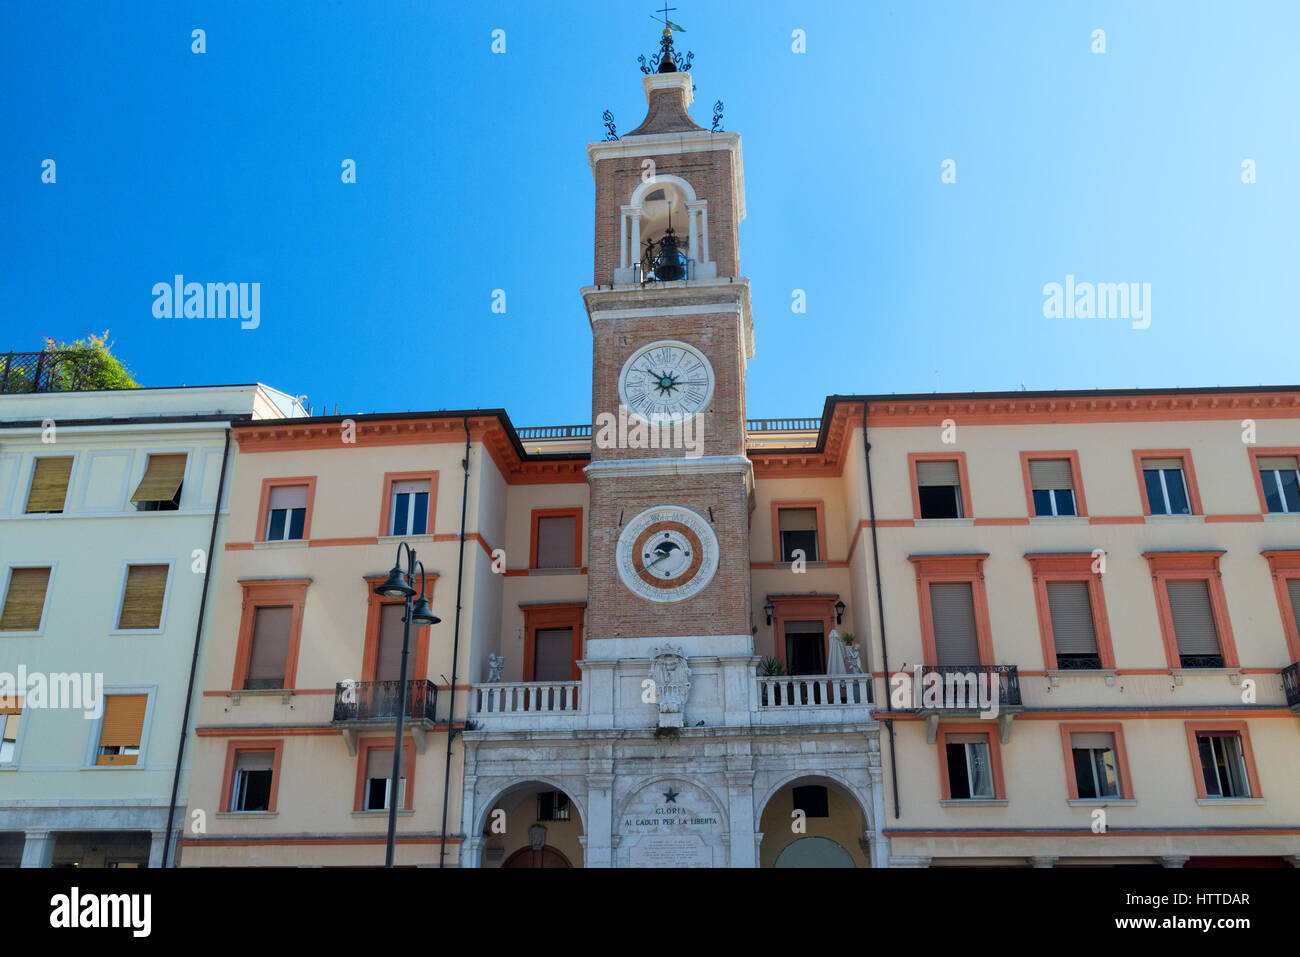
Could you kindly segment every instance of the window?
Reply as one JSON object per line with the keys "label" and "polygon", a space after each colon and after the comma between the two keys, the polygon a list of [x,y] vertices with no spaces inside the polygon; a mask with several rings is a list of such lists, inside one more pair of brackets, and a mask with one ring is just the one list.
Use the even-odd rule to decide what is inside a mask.
{"label": "window", "polygon": [[0,631],[21,632],[38,632],[42,630],[47,587],[52,573],[52,567],[10,567],[3,608],[0,612]]}
{"label": "window", "polygon": [[1197,734],[1196,740],[1206,794],[1210,798],[1251,797],[1251,792],[1242,748],[1241,735],[1231,732],[1207,732]]}
{"label": "window", "polygon": [[1222,551],[1198,552],[1144,552],[1151,570],[1159,620],[1169,668],[1238,668],[1239,664],[1218,565]]}
{"label": "window", "polygon": [[972,584],[968,582],[935,582],[929,586],[935,650],[935,664],[942,666],[955,666],[978,665],[980,661]]}
{"label": "window", "polygon": [[182,486],[188,457],[184,454],[152,454],[148,456],[146,471],[130,499],[139,511],[175,510],[179,508]]}
{"label": "window", "polygon": [[573,659],[572,651],[573,641],[573,628],[548,628],[536,630],[535,638],[534,681],[567,681],[572,679]]}
{"label": "window", "polygon": [[915,461],[915,470],[919,508],[919,517],[923,519],[947,519],[963,517],[962,485],[957,460],[940,460],[936,461]]}
{"label": "window", "polygon": [[1205,580],[1167,581],[1166,585],[1181,667],[1224,667],[1208,586]]}
{"label": "window", "polygon": [[[364,757],[365,765],[365,775],[361,810],[372,811],[388,810],[393,794],[391,777],[393,769],[394,755],[392,747],[385,748],[373,747],[367,750]],[[409,746],[403,748],[402,762],[397,789],[397,809],[405,809],[408,786],[407,780],[409,759]]]}
{"label": "window", "polygon": [[430,482],[427,480],[394,482],[392,487],[391,526],[388,534],[393,536],[420,535],[426,534],[428,527],[427,523],[430,492]]}
{"label": "window", "polygon": [[1300,513],[1300,464],[1296,455],[1280,456],[1259,456],[1255,459],[1267,513]]}
{"label": "window", "polygon": [[1276,549],[1261,552],[1270,565],[1286,647],[1291,661],[1300,661],[1300,549]]}
{"label": "window", "polygon": [[575,568],[580,566],[581,545],[580,541],[581,509],[533,510],[532,545],[532,567],[540,569],[549,568]]}
{"label": "window", "polygon": [[994,799],[995,792],[988,734],[950,734],[944,736],[944,745],[947,763],[949,800],[980,799]]}
{"label": "window", "polygon": [[[405,630],[403,621],[405,614],[405,604],[388,603],[380,607],[380,622],[373,681],[400,681],[401,656]],[[413,671],[410,667],[410,655],[417,649],[408,647],[408,673]]]}
{"label": "window", "polygon": [[924,664],[934,666],[968,666],[992,663],[994,658],[982,566],[987,554],[979,553],[948,555],[909,555],[916,572],[918,609],[920,613]]}
{"label": "window", "polygon": [[1115,669],[1115,662],[1107,618],[1100,565],[1091,553],[1029,553],[1024,556],[1031,566],[1044,664],[1048,670],[1091,669]]}
{"label": "window", "polygon": [[825,651],[826,639],[823,622],[819,620],[784,622],[785,658],[788,675],[826,675]]}
{"label": "window", "polygon": [[797,786],[792,789],[793,801],[793,810],[802,810],[806,818],[829,818],[829,810],[828,791],[825,786],[817,785],[806,786]]}
{"label": "window", "polygon": [[34,466],[32,480],[25,509],[25,513],[63,513],[69,481],[74,460],[72,456],[51,456],[36,458]]}
{"label": "window", "polygon": [[1121,794],[1114,736],[1108,733],[1077,733],[1071,735],[1071,754],[1079,799],[1118,798]]}
{"label": "window", "polygon": [[113,694],[106,697],[96,755],[96,764],[102,766],[121,766],[136,765],[138,760],[148,699],[147,694]]}
{"label": "window", "polygon": [[1040,517],[1055,517],[1074,516],[1078,514],[1075,498],[1072,462],[1068,459],[1035,459],[1028,462],[1033,504],[1033,515]]}
{"label": "window", "polygon": [[1057,669],[1100,669],[1102,665],[1093,618],[1088,581],[1052,581],[1045,584],[1048,601]]}
{"label": "window", "polygon": [[231,688],[235,690],[289,690],[294,686],[307,592],[311,579],[256,579],[238,581],[244,592]]}
{"label": "window", "polygon": [[1133,454],[1145,514],[1152,516],[1203,515],[1189,449],[1166,449],[1161,450],[1134,450]]}
{"label": "window", "polygon": [[[766,595],[766,601],[772,604],[772,621],[773,655],[784,664],[787,674],[826,674],[827,637],[835,626],[835,603],[840,597],[836,594],[806,594],[802,595]],[[812,698],[819,699],[808,703],[820,703],[820,686],[813,684]]]}
{"label": "window", "polygon": [[265,537],[265,541],[303,540],[307,511],[308,489],[307,485],[277,486],[271,488]]}
{"label": "window", "polygon": [[126,578],[117,625],[117,630],[155,630],[161,627],[166,590],[170,569],[168,564],[152,564],[148,565],[128,565]]}
{"label": "window", "polygon": [[0,765],[12,764],[16,761],[18,734],[22,719],[23,701],[15,697],[0,697]]}
{"label": "window", "polygon": [[582,656],[582,634],[586,605],[579,602],[564,603],[543,603],[521,606],[524,616],[525,639],[523,665],[523,681],[576,681],[580,677],[577,662]]}
{"label": "window", "polygon": [[537,794],[537,811],[536,818],[537,822],[550,822],[569,821],[571,816],[570,801],[567,795],[560,791],[544,791]]}
{"label": "window", "polygon": [[293,607],[262,607],[255,608],[251,648],[247,673],[243,686],[245,690],[284,689],[294,613]]}
{"label": "window", "polygon": [[819,520],[818,507],[780,507],[776,509],[779,540],[779,562],[792,562],[796,560],[795,551],[802,550],[803,561],[816,562],[821,560],[819,545]]}
{"label": "window", "polygon": [[234,776],[230,802],[228,810],[232,812],[270,811],[275,751],[237,752],[234,770]]}

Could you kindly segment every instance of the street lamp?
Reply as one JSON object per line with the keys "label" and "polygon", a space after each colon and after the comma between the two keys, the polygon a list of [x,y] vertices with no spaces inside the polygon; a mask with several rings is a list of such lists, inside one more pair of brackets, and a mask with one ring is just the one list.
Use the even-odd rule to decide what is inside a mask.
{"label": "street lamp", "polygon": [[842,600],[837,600],[834,606],[834,608],[836,615],[836,623],[837,625],[842,623],[842,618],[847,606]]}
{"label": "street lamp", "polygon": [[[394,762],[389,791],[389,817],[387,834],[385,867],[393,867],[395,844],[396,816],[403,747],[403,722],[406,703],[408,653],[409,649],[410,623],[413,619],[419,626],[438,624],[440,620],[432,611],[424,592],[425,571],[422,563],[418,562],[415,551],[404,541],[399,543],[395,564],[386,581],[373,590],[381,597],[403,601],[405,606],[404,625],[394,743]],[[414,579],[417,566],[420,574],[420,596],[413,604],[412,599],[415,594]],[[407,553],[407,570],[403,572],[401,562],[403,547]]]}

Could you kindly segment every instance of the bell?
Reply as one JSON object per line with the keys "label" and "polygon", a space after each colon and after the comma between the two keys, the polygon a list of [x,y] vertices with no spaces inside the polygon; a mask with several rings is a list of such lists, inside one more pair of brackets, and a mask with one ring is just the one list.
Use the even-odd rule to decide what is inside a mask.
{"label": "bell", "polygon": [[686,272],[684,258],[678,249],[677,240],[670,225],[661,241],[659,253],[654,264],[654,273],[656,278],[661,281],[677,281],[685,278]]}

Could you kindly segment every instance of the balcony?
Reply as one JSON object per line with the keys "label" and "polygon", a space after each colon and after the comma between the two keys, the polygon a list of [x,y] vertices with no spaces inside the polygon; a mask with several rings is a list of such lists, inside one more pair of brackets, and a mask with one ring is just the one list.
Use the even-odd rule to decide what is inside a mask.
{"label": "balcony", "polygon": [[1288,705],[1295,714],[1300,715],[1300,662],[1294,662],[1281,672],[1282,681]]}
{"label": "balcony", "polygon": [[[360,730],[395,725],[398,712],[401,681],[356,682],[345,681],[337,684],[332,723],[343,731],[350,753],[356,755],[356,735]],[[436,725],[437,687],[427,680],[411,680],[406,683],[406,699],[403,714],[404,729],[409,729],[415,739],[417,752],[424,753],[424,733]]]}
{"label": "balcony", "polygon": [[872,701],[872,681],[870,675],[863,674],[839,675],[758,676],[759,723],[766,725],[781,724],[817,724],[869,719]]}
{"label": "balcony", "polygon": [[484,730],[519,730],[574,729],[588,726],[581,680],[562,682],[521,682],[476,684],[471,687],[469,711],[476,728]]}
{"label": "balcony", "polygon": [[[1023,708],[1017,665],[926,665],[919,671],[920,685],[913,689],[915,710],[926,719],[928,744],[936,743],[938,721],[942,717],[963,718],[994,717],[987,712],[995,711],[1002,743],[1009,741],[1011,721]],[[937,703],[926,704],[925,688],[929,674],[939,675],[939,685],[932,685],[935,692],[941,692]],[[979,693],[982,688],[990,705],[987,711],[979,706]],[[991,707],[991,687],[997,685],[997,708]]]}
{"label": "balcony", "polygon": [[102,361],[95,353],[85,350],[48,350],[37,352],[10,352],[0,355],[0,394],[79,391],[91,388],[92,380],[101,367]]}

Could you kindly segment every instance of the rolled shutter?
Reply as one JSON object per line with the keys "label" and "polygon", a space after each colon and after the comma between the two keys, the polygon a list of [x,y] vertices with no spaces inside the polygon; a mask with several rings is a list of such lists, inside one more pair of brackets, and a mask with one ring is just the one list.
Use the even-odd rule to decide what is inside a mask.
{"label": "rolled shutter", "polygon": [[413,494],[428,493],[430,489],[430,484],[428,480],[421,480],[417,481],[405,481],[395,482],[392,488],[393,494]]}
{"label": "rolled shutter", "polygon": [[184,478],[187,457],[184,453],[175,455],[150,455],[145,473],[131,498],[131,502],[167,502],[174,498]]}
{"label": "rolled shutter", "polygon": [[73,456],[36,458],[32,481],[25,510],[26,513],[58,513],[63,511],[73,462]]}
{"label": "rolled shutter", "polygon": [[972,585],[968,582],[932,583],[930,589],[935,645],[938,665],[979,665],[980,659],[974,609]]}
{"label": "rolled shutter", "polygon": [[571,627],[561,629],[538,629],[534,637],[535,648],[534,681],[571,681],[573,676],[573,633]]}
{"label": "rolled shutter", "polygon": [[375,681],[400,681],[401,654],[404,632],[404,625],[402,621],[405,611],[404,604],[386,604],[381,606],[378,645],[376,654]]}
{"label": "rolled shutter", "polygon": [[958,464],[954,459],[947,461],[919,461],[916,464],[918,486],[960,486]]}
{"label": "rolled shutter", "polygon": [[269,500],[269,510],[285,509],[306,508],[308,487],[304,485],[296,485],[294,486],[276,486],[271,489]]}
{"label": "rolled shutter", "polygon": [[0,630],[15,631],[37,631],[40,627],[51,568],[11,568],[9,583],[2,612],[0,612]]}
{"label": "rolled shutter", "polygon": [[1109,733],[1072,733],[1070,736],[1072,749],[1084,749],[1097,750],[1114,749],[1114,735]]}
{"label": "rolled shutter", "polygon": [[1257,458],[1257,467],[1261,470],[1271,470],[1294,471],[1299,468],[1296,456],[1277,456],[1275,457],[1261,457]]}
{"label": "rolled shutter", "polygon": [[817,531],[817,517],[815,508],[779,508],[778,513],[778,523],[780,531]]}
{"label": "rolled shutter", "polygon": [[260,607],[256,609],[246,688],[283,687],[285,676],[293,613],[293,607]]}
{"label": "rolled shutter", "polygon": [[169,569],[168,565],[129,565],[118,625],[118,629],[154,629],[160,626]]}
{"label": "rolled shutter", "polygon": [[[142,733],[148,696],[143,694],[107,696],[99,741],[100,748],[109,747],[140,748]],[[106,755],[99,758],[99,763],[130,764],[135,763],[134,756],[120,756]]]}
{"label": "rolled shutter", "polygon": [[1171,458],[1169,459],[1143,459],[1142,466],[1144,470],[1162,470],[1171,469],[1182,470],[1184,461],[1180,458]]}
{"label": "rolled shutter", "polygon": [[576,566],[577,560],[575,553],[575,536],[576,532],[575,516],[541,516],[538,520],[537,568],[571,568]]}
{"label": "rolled shutter", "polygon": [[1067,459],[1055,459],[1053,460],[1032,460],[1029,464],[1031,487],[1035,490],[1073,490],[1073,478],[1071,462]]}
{"label": "rolled shutter", "polygon": [[1087,582],[1050,582],[1046,584],[1055,648],[1058,654],[1075,655],[1096,655],[1098,651]]}
{"label": "rolled shutter", "polygon": [[273,771],[274,752],[238,752],[235,767],[235,771]]}
{"label": "rolled shutter", "polygon": [[1300,628],[1300,579],[1289,579],[1287,582],[1287,588],[1293,613],[1293,619]]}
{"label": "rolled shutter", "polygon": [[1191,656],[1217,655],[1221,653],[1207,582],[1202,580],[1189,581],[1171,581],[1166,584],[1179,654]]}
{"label": "rolled shutter", "polygon": [[[391,747],[384,749],[370,749],[367,753],[366,776],[367,780],[376,778],[389,779],[392,773],[393,757],[393,749]],[[403,749],[400,770],[400,777],[406,777],[408,757],[405,746]]]}
{"label": "rolled shutter", "polygon": [[951,733],[945,735],[945,742],[951,744],[988,744],[988,735],[984,733]]}

